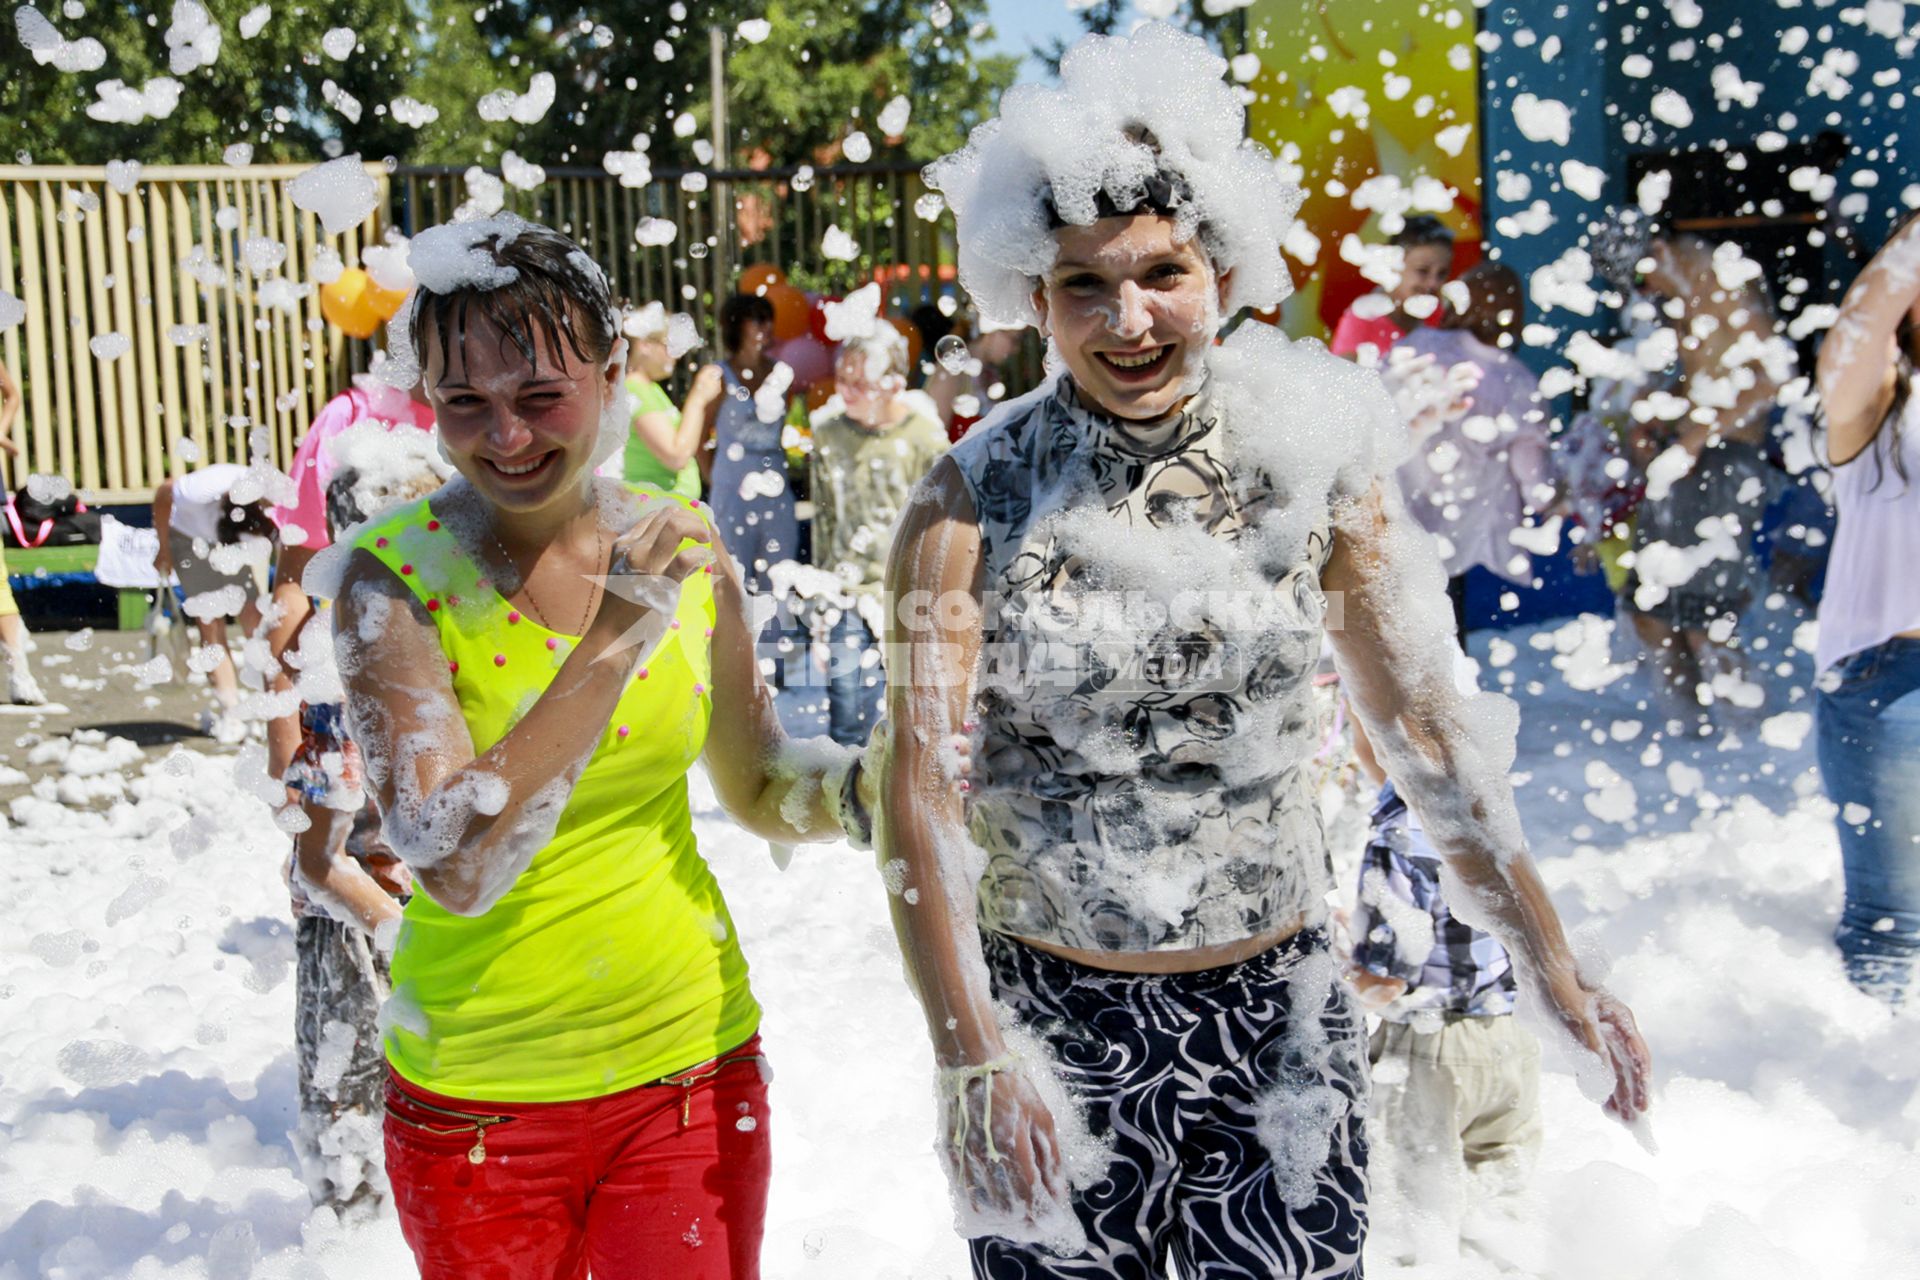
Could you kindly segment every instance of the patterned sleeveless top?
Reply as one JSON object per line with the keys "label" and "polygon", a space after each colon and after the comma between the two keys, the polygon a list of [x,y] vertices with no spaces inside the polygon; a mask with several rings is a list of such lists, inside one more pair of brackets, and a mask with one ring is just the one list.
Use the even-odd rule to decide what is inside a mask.
{"label": "patterned sleeveless top", "polygon": [[967,811],[970,836],[988,859],[979,886],[979,922],[988,929],[1090,951],[1187,950],[1242,940],[1315,908],[1332,881],[1310,771],[1318,736],[1311,684],[1321,651],[1325,604],[1318,582],[1331,546],[1329,493],[1288,494],[1257,466],[1239,463],[1221,400],[1203,390],[1172,416],[1149,424],[1114,420],[1084,408],[1065,375],[968,436],[951,451],[978,514],[985,568],[983,646],[975,687],[974,780]]}

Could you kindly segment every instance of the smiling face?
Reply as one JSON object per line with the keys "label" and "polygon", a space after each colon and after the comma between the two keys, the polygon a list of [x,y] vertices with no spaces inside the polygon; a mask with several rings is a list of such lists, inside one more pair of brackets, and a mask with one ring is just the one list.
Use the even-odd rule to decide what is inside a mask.
{"label": "smiling face", "polygon": [[1219,327],[1228,280],[1216,275],[1196,236],[1177,244],[1174,220],[1156,214],[1104,218],[1086,226],[1064,226],[1054,233],[1059,252],[1054,267],[1034,293],[1033,303],[1084,399],[1115,417],[1140,421],[1161,417],[1175,409],[1191,391],[1187,377],[1190,363],[1204,356]]}
{"label": "smiling face", "polygon": [[442,442],[454,466],[487,500],[506,512],[533,512],[576,492],[590,469],[600,430],[603,411],[617,393],[622,363],[614,359],[599,367],[564,349],[541,348],[534,364],[485,317],[477,315],[447,346],[430,339],[425,350],[425,383]]}
{"label": "smiling face", "polygon": [[1396,304],[1403,304],[1411,298],[1424,295],[1438,295],[1442,285],[1446,284],[1452,265],[1452,252],[1449,246],[1438,244],[1423,244],[1405,248],[1400,278],[1391,295]]}

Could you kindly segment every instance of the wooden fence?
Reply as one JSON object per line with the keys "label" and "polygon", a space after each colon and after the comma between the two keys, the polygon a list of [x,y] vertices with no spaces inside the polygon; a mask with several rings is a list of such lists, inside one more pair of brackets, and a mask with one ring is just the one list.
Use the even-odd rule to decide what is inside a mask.
{"label": "wooden fence", "polygon": [[341,236],[326,236],[313,215],[294,208],[286,186],[306,166],[150,167],[123,194],[103,167],[0,167],[0,288],[25,302],[25,320],[0,335],[0,352],[24,389],[24,413],[15,435],[25,451],[6,475],[11,484],[28,472],[60,473],[98,502],[146,501],[158,481],[208,462],[245,459],[251,430],[266,428],[273,457],[283,463],[319,408],[342,382],[356,357],[347,338],[324,323],[308,276],[315,247],[327,243],[349,263],[382,231],[386,199],[365,224]]}
{"label": "wooden fence", "polygon": [[[312,214],[294,208],[286,187],[306,166],[146,167],[124,193],[101,167],[0,167],[0,289],[25,302],[25,321],[0,333],[0,354],[24,388],[24,414],[15,432],[25,456],[0,460],[0,481],[15,487],[29,473],[57,473],[100,503],[145,502],[158,482],[206,463],[247,459],[251,431],[264,427],[272,460],[283,467],[316,413],[368,360],[372,350],[325,323],[311,273],[315,249],[326,244],[349,266],[391,228],[408,233],[445,221],[474,194],[462,168],[368,168],[382,187],[380,205],[361,227],[328,237]],[[532,191],[504,188],[505,208],[565,230],[607,268],[619,295],[690,312],[709,334],[711,313],[744,261],[769,261],[793,273],[797,283],[839,291],[881,276],[901,309],[952,288],[951,219],[928,220],[914,211],[925,191],[916,172],[882,166],[820,170],[661,172],[637,188],[596,169],[555,169]],[[824,257],[820,246],[829,225],[839,225],[859,251],[850,262]],[[672,242],[642,246],[634,232],[647,217],[674,223]]]}

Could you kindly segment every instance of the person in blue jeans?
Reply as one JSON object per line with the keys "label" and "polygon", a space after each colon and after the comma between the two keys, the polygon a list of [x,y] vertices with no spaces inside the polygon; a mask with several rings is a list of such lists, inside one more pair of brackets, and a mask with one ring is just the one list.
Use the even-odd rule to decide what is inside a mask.
{"label": "person in blue jeans", "polygon": [[1849,656],[1829,672],[1838,678],[1834,688],[1816,691],[1819,763],[1832,801],[1836,804],[1846,895],[1836,938],[1854,985],[1898,1007],[1913,995],[1915,957],[1920,955],[1920,638],[1901,636]]}
{"label": "person in blue jeans", "polygon": [[1920,352],[1920,221],[1910,216],[1856,279],[1820,352],[1817,370],[1838,521],[1819,614],[1816,703],[1819,763],[1837,818],[1846,898],[1836,937],[1852,983],[1898,1008],[1910,999],[1920,940],[1920,584],[1911,567],[1914,548],[1920,545],[1920,411],[1912,394],[1913,365]]}

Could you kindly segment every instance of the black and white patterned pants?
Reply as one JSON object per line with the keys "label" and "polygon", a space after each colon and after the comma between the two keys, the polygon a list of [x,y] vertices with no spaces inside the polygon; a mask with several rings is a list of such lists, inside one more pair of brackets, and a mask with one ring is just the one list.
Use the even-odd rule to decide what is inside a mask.
{"label": "black and white patterned pants", "polygon": [[1243,964],[1189,974],[1131,975],[1086,968],[992,933],[983,938],[995,994],[1049,1044],[1065,1083],[1086,1108],[1090,1130],[1113,1147],[1107,1178],[1073,1197],[1091,1247],[1073,1258],[991,1237],[971,1241],[974,1271],[981,1280],[1146,1280],[1164,1275],[1169,1255],[1185,1280],[1360,1280],[1367,1221],[1367,1148],[1363,1124],[1369,1092],[1363,1027],[1338,978],[1323,932],[1310,930]]}
{"label": "black and white patterned pants", "polygon": [[388,961],[364,930],[316,913],[297,920],[295,1033],[302,1118],[293,1136],[313,1203],[344,1211],[376,1201],[387,1192],[382,1156],[385,1062],[377,1021],[389,988]]}

